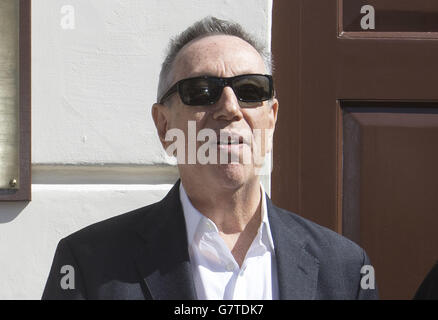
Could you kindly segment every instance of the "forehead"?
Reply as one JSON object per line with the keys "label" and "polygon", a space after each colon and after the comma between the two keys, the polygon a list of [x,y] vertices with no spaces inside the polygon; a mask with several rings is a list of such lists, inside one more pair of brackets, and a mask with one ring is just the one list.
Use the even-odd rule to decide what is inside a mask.
{"label": "forehead", "polygon": [[174,62],[173,69],[173,80],[177,81],[184,78],[202,75],[210,75],[228,77],[248,73],[266,73],[266,69],[262,58],[255,48],[245,41],[235,36],[221,35],[213,35],[194,40],[188,43],[178,54]]}

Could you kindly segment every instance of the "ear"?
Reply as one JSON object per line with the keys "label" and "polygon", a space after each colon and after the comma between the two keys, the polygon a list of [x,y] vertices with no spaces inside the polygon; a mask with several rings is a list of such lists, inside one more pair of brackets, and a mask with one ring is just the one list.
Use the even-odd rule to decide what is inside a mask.
{"label": "ear", "polygon": [[160,140],[164,149],[166,149],[167,145],[167,141],[165,140],[166,134],[168,130],[169,118],[170,115],[169,110],[167,106],[161,104],[155,103],[152,107],[152,115],[157,131]]}
{"label": "ear", "polygon": [[276,125],[278,113],[279,105],[278,101],[275,97],[272,101],[271,105],[270,114],[270,124],[269,131],[271,136],[269,137],[268,141],[267,152],[271,152],[272,150],[273,141],[273,137]]}
{"label": "ear", "polygon": [[275,98],[274,98],[271,105],[271,110],[273,118],[273,122],[272,129],[275,129],[275,127],[277,120],[278,111],[279,107],[279,103],[277,99]]}

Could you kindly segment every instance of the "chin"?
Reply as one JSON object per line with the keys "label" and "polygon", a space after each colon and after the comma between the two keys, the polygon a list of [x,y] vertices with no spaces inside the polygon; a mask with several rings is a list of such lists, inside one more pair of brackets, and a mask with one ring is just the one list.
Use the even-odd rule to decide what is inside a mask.
{"label": "chin", "polygon": [[239,187],[250,181],[252,177],[250,174],[254,172],[252,166],[247,166],[240,164],[225,164],[223,165],[219,165],[216,169],[215,175],[215,179],[223,185],[233,188]]}

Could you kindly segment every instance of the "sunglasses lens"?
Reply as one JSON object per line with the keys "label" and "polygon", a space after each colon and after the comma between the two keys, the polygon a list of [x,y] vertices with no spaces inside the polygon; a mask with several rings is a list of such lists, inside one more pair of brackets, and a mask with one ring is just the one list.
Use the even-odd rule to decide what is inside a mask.
{"label": "sunglasses lens", "polygon": [[[194,106],[210,105],[214,104],[219,100],[222,93],[226,78],[206,77],[199,77],[182,80],[179,85],[179,91],[181,99],[184,104]],[[272,85],[272,81],[269,76],[252,74],[234,77],[228,85],[231,85],[239,101],[252,103],[265,101],[271,99],[273,95]]]}
{"label": "sunglasses lens", "polygon": [[270,78],[266,76],[262,75],[248,75],[236,78],[233,82],[233,87],[237,97],[240,101],[247,102],[259,102],[271,99],[272,97],[272,92]]}
{"label": "sunglasses lens", "polygon": [[214,104],[217,100],[222,90],[219,82],[212,79],[196,78],[194,79],[188,79],[180,84],[180,93],[183,103],[194,106],[197,105],[209,105]]}

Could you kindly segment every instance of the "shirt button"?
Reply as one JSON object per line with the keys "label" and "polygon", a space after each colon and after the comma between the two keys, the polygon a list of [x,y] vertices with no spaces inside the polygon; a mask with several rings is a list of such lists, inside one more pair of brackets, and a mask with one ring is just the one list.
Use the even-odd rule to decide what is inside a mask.
{"label": "shirt button", "polygon": [[235,268],[233,263],[231,262],[229,262],[226,266],[226,270],[230,272],[233,271],[234,271]]}

